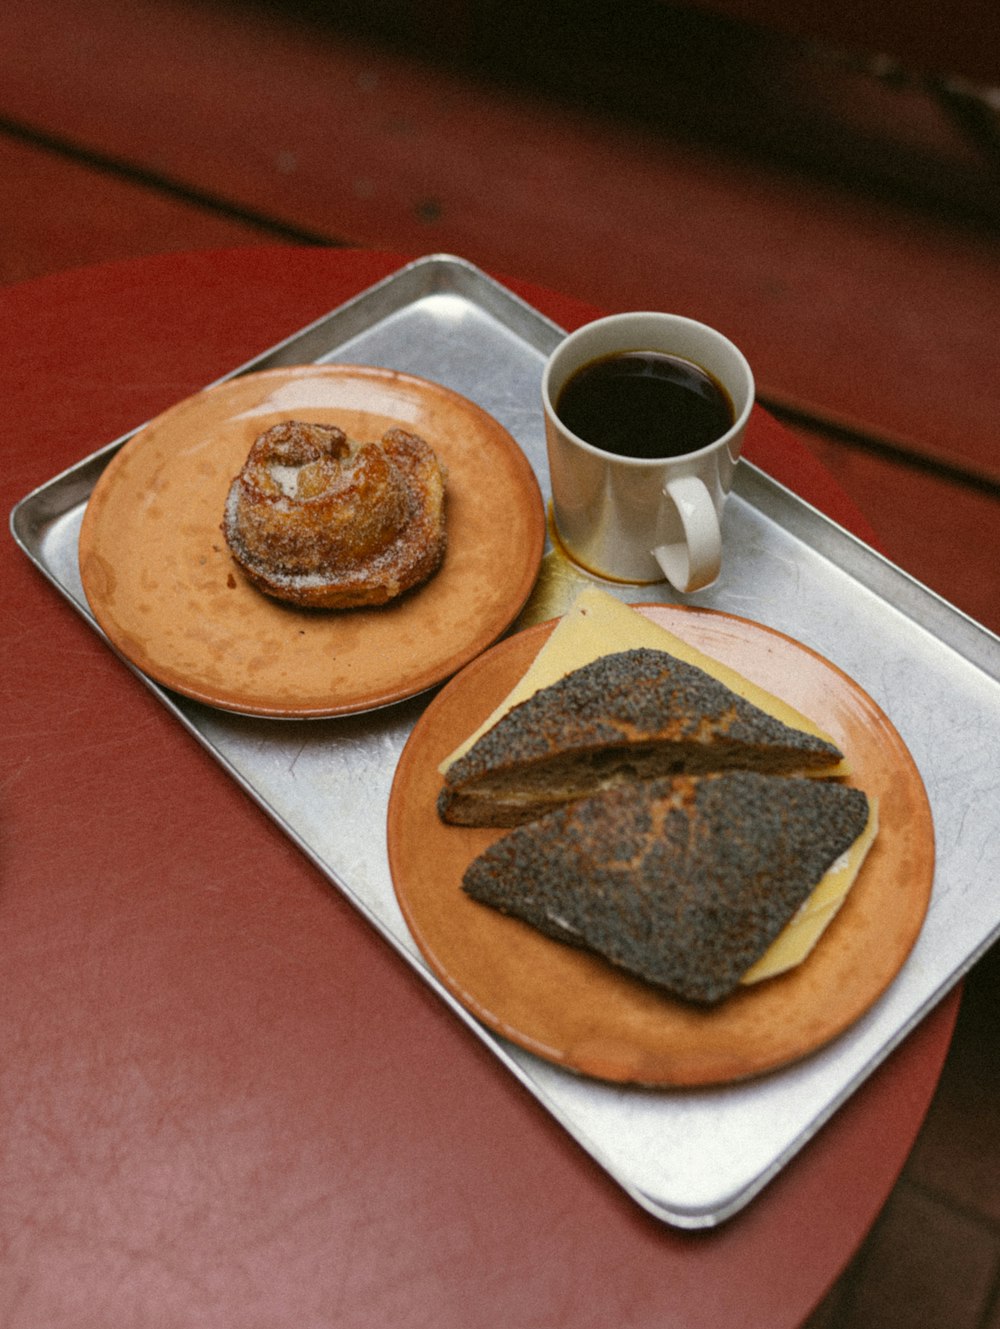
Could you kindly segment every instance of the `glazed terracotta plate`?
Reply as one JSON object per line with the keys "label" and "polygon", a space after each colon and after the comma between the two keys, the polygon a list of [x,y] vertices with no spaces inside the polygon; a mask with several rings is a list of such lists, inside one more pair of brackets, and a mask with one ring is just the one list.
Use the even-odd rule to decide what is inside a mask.
{"label": "glazed terracotta plate", "polygon": [[930,898],[935,853],[930,809],[921,778],[897,731],[872,699],[838,668],[797,642],[751,621],[711,611],[659,605],[641,607],[644,614],[809,715],[834,737],[853,765],[850,780],[879,802],[880,832],[846,901],[808,959],[793,971],[747,988],[711,1009],[689,1005],[624,974],[597,957],[550,939],[520,921],[473,901],[460,889],[463,872],[472,859],[504,831],[448,826],[437,817],[438,765],[493,710],[528,667],[554,625],[551,621],[510,637],[479,657],[447,685],[422,714],[398,763],[388,813],[388,845],[395,890],[409,929],[428,964],[450,992],[493,1031],[542,1058],[601,1080],[657,1086],[695,1086],[729,1082],[765,1072],[801,1058],[843,1032],[875,1002],[900,970],[920,930]]}
{"label": "glazed terracotta plate", "polygon": [[[240,713],[283,718],[327,717],[372,709],[415,695],[447,678],[499,637],[519,613],[537,575],[545,538],[544,506],[531,465],[508,432],[479,406],[435,383],[379,367],[335,365],[274,369],[233,378],[186,399],[149,423],[116,454],[100,478],[86,509],[79,542],[81,577],[90,608],[115,649],[155,681],[199,702]],[[243,579],[228,553],[220,528],[226,494],[258,434],[277,422],[292,419],[335,422],[353,437],[367,442],[397,424],[424,437],[447,468],[446,507],[448,550],[441,570],[425,585],[381,608],[309,612],[268,599]]]}

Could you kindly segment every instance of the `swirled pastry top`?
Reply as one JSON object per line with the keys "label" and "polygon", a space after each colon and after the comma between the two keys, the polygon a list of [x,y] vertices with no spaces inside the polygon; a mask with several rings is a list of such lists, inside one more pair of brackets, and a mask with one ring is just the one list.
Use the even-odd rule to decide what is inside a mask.
{"label": "swirled pastry top", "polygon": [[394,427],[375,442],[356,442],[335,425],[290,420],[273,426],[258,437],[228,492],[222,529],[232,557],[249,580],[267,595],[307,608],[343,608],[382,604],[427,581],[439,567],[445,555],[444,472],[431,447],[418,436]]}

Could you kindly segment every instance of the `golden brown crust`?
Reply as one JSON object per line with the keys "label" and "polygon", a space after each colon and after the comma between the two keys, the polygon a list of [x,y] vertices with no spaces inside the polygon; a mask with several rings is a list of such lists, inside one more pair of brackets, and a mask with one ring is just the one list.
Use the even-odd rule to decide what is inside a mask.
{"label": "golden brown crust", "polygon": [[401,429],[388,430],[379,442],[355,443],[338,426],[288,421],[274,426],[259,436],[229,490],[222,527],[231,554],[247,578],[264,593],[305,608],[345,608],[382,604],[425,582],[439,568],[446,549],[443,471],[427,442]]}

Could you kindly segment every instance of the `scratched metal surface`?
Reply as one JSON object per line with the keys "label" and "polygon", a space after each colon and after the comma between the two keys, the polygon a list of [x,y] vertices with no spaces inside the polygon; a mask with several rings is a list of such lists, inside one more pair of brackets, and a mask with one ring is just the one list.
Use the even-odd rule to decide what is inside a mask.
{"label": "scratched metal surface", "polygon": [[[938,848],[931,908],[917,945],[896,981],[871,1011],[832,1045],[790,1068],[739,1086],[682,1093],[637,1091],[583,1080],[513,1047],[483,1028],[445,993],[419,956],[396,905],[385,850],[385,814],[396,761],[422,706],[421,698],[381,711],[336,720],[282,723],[220,713],[146,684],[512,1072],[640,1205],[664,1221],[687,1229],[716,1225],[745,1207],[1000,934],[1000,641],[755,469],[743,462],[725,518],[727,540],[742,551],[711,589],[684,601],[738,613],[789,633],[842,667],[888,712],[915,759],[930,796]],[[313,361],[377,363],[433,379],[473,399],[501,421],[521,445],[549,492],[538,390],[544,358],[562,335],[557,327],[463,260],[440,254],[417,261],[235,372]],[[22,549],[97,631],[81,588],[76,552],[79,528],[88,495],[121,438],[27,496],[11,513],[12,530]],[[615,588],[626,599],[657,599],[657,588]]]}

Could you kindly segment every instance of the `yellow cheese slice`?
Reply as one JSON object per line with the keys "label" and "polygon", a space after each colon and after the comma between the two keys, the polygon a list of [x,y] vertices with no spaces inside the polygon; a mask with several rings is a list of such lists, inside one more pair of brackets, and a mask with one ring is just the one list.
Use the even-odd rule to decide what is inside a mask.
{"label": "yellow cheese slice", "polygon": [[[442,774],[511,709],[543,688],[604,655],[640,648],[662,650],[707,672],[749,702],[785,724],[832,742],[831,737],[795,708],[688,643],[601,588],[588,586],[577,595],[524,675],[481,726],[442,762],[439,769]],[[822,771],[823,776],[846,774],[846,762]]]}

